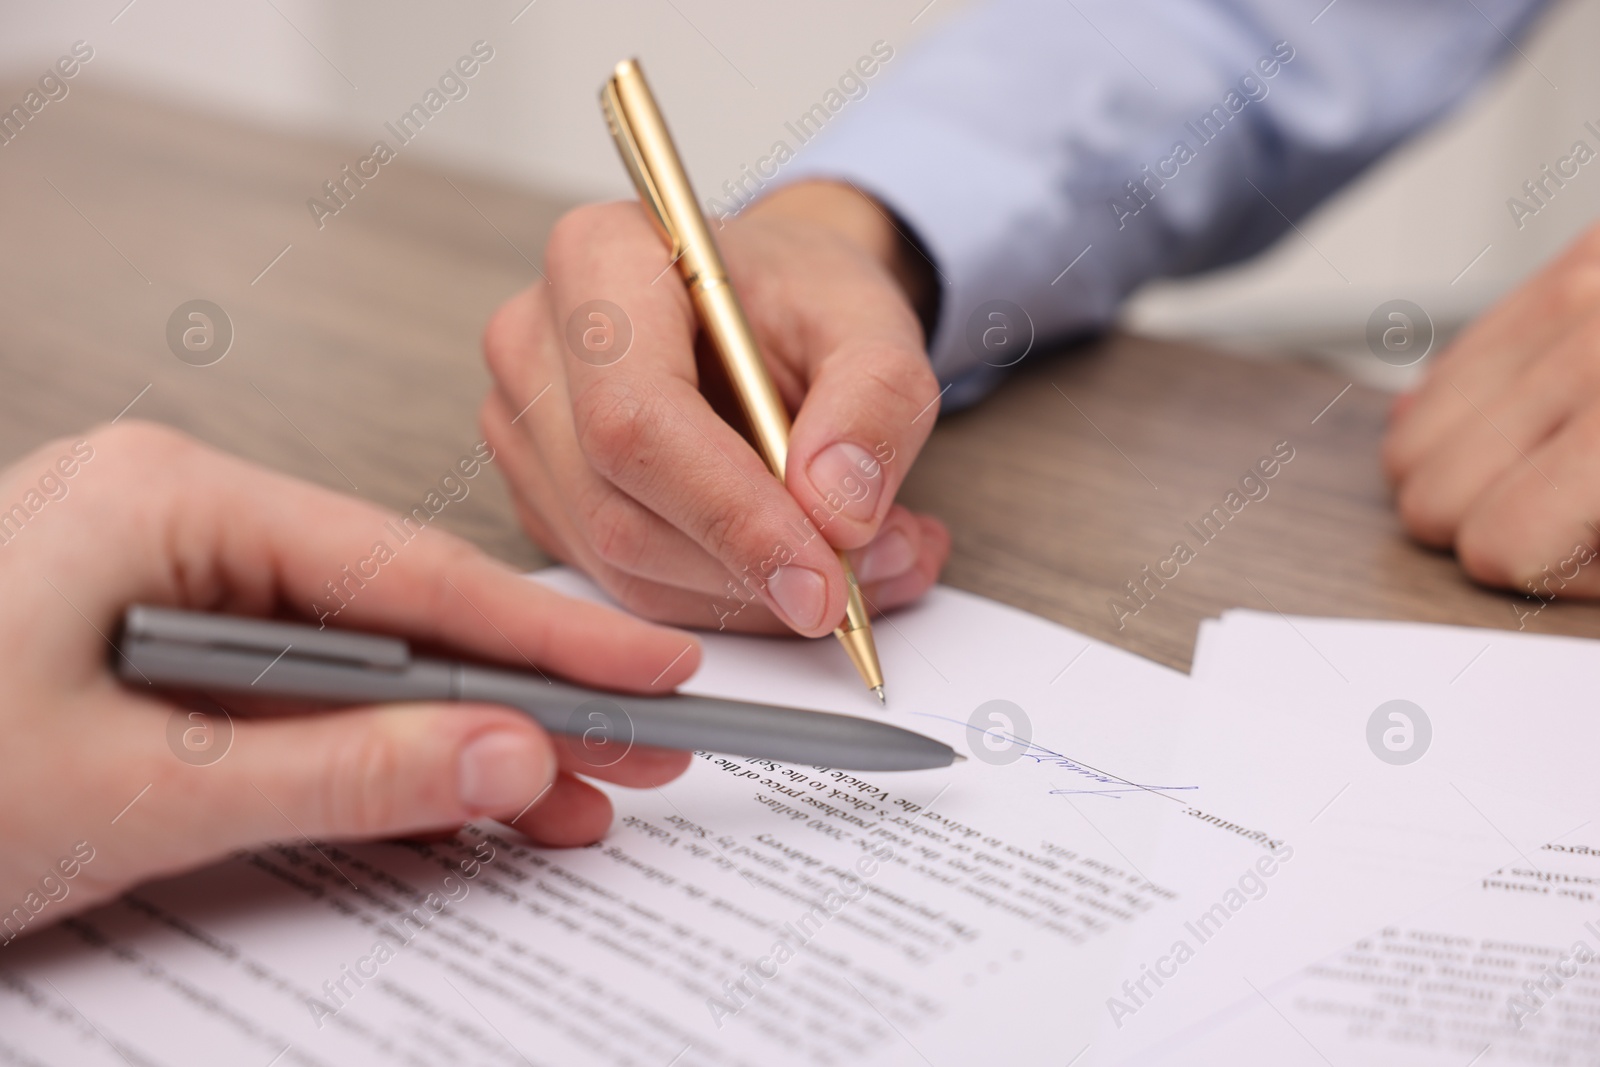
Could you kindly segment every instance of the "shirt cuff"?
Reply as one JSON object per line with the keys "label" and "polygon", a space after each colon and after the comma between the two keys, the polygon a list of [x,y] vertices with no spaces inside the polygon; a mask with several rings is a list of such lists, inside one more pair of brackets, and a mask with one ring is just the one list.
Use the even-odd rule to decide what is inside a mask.
{"label": "shirt cuff", "polygon": [[[946,407],[976,400],[999,380],[998,370],[1018,362],[1040,339],[1104,325],[1116,304],[1112,288],[1090,268],[1063,275],[1067,265],[1038,234],[1068,229],[1071,200],[1041,184],[1038,164],[959,126],[882,99],[867,122],[844,117],[815,137],[775,180],[772,187],[814,179],[846,181],[879,200],[918,234],[942,284],[940,308],[928,355],[940,382],[952,385]],[[1064,302],[1078,310],[1061,317],[1063,291],[1055,294],[1045,319],[1025,294],[1049,292],[1054,278],[1064,290],[1080,289],[1079,298]],[[912,150],[917,145],[938,145],[937,162]],[[1032,209],[1046,218],[1018,212],[1018,205],[1049,205]]]}

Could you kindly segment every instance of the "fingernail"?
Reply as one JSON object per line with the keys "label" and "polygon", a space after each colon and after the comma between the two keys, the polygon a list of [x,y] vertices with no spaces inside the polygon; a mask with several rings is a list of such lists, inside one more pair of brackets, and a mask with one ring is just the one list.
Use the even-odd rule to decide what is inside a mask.
{"label": "fingernail", "polygon": [[519,732],[497,731],[474,738],[462,751],[459,760],[459,796],[466,808],[486,813],[499,813],[513,810],[529,802],[543,789],[553,775],[552,759],[545,747],[534,737]]}
{"label": "fingernail", "polygon": [[821,621],[826,604],[826,584],[821,575],[807,568],[795,565],[779,566],[766,585],[774,601],[793,627],[805,631],[815,629]]}
{"label": "fingernail", "polygon": [[878,460],[860,446],[841,442],[828,447],[813,459],[807,472],[814,488],[822,497],[831,513],[859,521],[869,521],[875,516],[884,481],[882,468]]}
{"label": "fingernail", "polygon": [[858,581],[862,583],[874,583],[898,576],[910,568],[915,561],[915,555],[908,538],[898,530],[891,530],[881,535],[860,552],[854,567]]}

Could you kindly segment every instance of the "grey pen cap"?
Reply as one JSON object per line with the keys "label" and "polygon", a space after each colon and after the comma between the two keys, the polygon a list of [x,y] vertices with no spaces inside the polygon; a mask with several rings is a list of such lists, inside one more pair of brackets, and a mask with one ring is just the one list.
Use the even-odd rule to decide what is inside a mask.
{"label": "grey pen cap", "polygon": [[147,605],[134,605],[125,614],[123,635],[126,639],[174,642],[188,645],[233,648],[243,651],[280,651],[292,647],[299,656],[400,670],[411,661],[409,646],[405,640],[329,629],[313,630],[304,624],[218,615],[207,615]]}

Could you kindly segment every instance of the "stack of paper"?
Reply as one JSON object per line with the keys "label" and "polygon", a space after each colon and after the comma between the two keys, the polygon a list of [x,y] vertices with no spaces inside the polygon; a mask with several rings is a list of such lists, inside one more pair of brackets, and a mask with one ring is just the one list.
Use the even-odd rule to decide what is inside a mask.
{"label": "stack of paper", "polygon": [[[1241,1063],[1288,1063],[1360,1050],[1360,1062],[1410,1055],[1427,1032],[1439,1049],[1461,1046],[1460,1029],[1505,1016],[1501,971],[1531,976],[1538,950],[1571,942],[1596,906],[1558,895],[1583,883],[1548,877],[1600,863],[1578,847],[1596,786],[1584,759],[1600,742],[1600,718],[1573,710],[1574,659],[1538,652],[1558,675],[1523,678],[1485,653],[1451,686],[1451,650],[1422,630],[1413,667],[1438,666],[1437,685],[1390,692],[1396,675],[1356,664],[1365,648],[1399,649],[1398,637],[1234,614],[1206,631],[1195,680],[1029,615],[945,588],[876,627],[893,706],[878,712],[831,643],[710,635],[693,691],[885,717],[950,742],[972,758],[947,770],[876,776],[704,754],[678,783],[642,794],[613,789],[618,823],[606,842],[574,852],[539,850],[492,823],[468,829],[454,844],[280,847],[132,892],[117,903],[0,950],[0,1060],[29,1064],[835,1064],[1101,1064],[1142,1057],[1212,1063],[1196,1049],[1226,1050]],[[1425,758],[1400,766],[1376,758],[1364,733],[1374,698],[1405,697],[1428,709],[1434,731]],[[1593,999],[1576,981],[1523,1025],[1559,1036]],[[595,595],[580,579],[559,571],[542,577],[572,592]]]}
{"label": "stack of paper", "polygon": [[1593,820],[1600,794],[1590,740],[1598,712],[1591,694],[1600,670],[1600,642],[1436,625],[1296,618],[1236,610],[1202,626],[1192,673],[1198,683],[1233,693],[1373,751],[1372,767],[1395,781],[1414,784],[1424,770],[1445,781],[1464,806],[1478,807],[1480,787],[1494,782],[1571,813],[1571,824],[1543,841],[1528,840],[1504,825],[1508,857],[1426,908],[1396,910],[1383,924],[1171,1042],[1152,1062],[1221,1062],[1226,1055],[1255,1062],[1293,1062],[1313,1052],[1329,1062],[1375,1064],[1600,1063],[1600,924],[1600,831]]}

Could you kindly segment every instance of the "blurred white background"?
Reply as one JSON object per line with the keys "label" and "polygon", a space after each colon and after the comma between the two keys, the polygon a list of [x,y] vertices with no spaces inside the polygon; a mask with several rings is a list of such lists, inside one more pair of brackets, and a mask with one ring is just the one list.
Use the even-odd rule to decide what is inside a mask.
{"label": "blurred white background", "polygon": [[[702,193],[709,194],[785,135],[782,124],[810,106],[878,38],[903,51],[959,8],[960,0],[813,0],[803,5],[748,4],[730,0],[513,0],[451,5],[381,0],[62,0],[11,6],[0,18],[0,79],[31,82],[77,39],[97,50],[79,78],[348,141],[353,161],[479,38],[494,46],[495,58],[405,152],[579,199],[630,193],[597,110],[596,90],[618,57],[640,55],[674,117],[675,130]],[[1289,347],[1321,351],[1369,381],[1393,385],[1405,377],[1366,355],[1361,332],[1373,307],[1395,296],[1417,301],[1446,333],[1553,254],[1598,213],[1600,176],[1587,169],[1519,232],[1505,205],[1526,179],[1567,151],[1587,119],[1600,123],[1599,2],[1557,4],[1493,80],[1451,119],[1380,165],[1264,256],[1241,268],[1199,279],[1151,284],[1128,307],[1127,320],[1144,331],[1209,339],[1246,350]],[[1324,0],[1306,0],[1308,19]]]}

